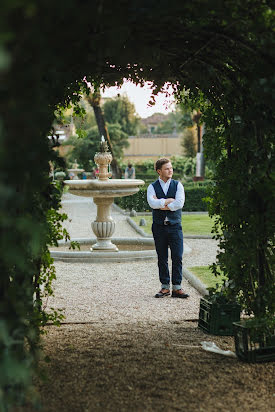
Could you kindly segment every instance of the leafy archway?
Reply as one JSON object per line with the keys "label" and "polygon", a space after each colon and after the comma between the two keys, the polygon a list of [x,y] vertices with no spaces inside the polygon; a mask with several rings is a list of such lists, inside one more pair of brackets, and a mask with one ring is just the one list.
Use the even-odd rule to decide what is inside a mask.
{"label": "leafy archway", "polygon": [[[157,93],[165,82],[171,82],[178,94],[185,89],[189,89],[189,97],[200,101],[208,128],[205,138],[206,155],[215,160],[217,167],[216,183],[210,207],[211,213],[219,215],[219,223],[224,231],[220,242],[224,248],[219,259],[221,269],[232,278],[233,293],[241,291],[243,302],[247,309],[263,315],[272,315],[275,307],[270,303],[274,292],[274,256],[272,250],[274,243],[274,142],[272,136],[272,120],[271,95],[274,82],[272,75],[272,11],[267,0],[230,1],[224,2],[198,0],[175,4],[155,0],[119,2],[119,6],[108,0],[99,0],[92,2],[76,0],[52,1],[17,0],[6,2],[2,8],[1,19],[0,57],[1,83],[0,151],[1,183],[1,277],[0,282],[1,336],[1,382],[0,401],[7,405],[29,381],[39,339],[39,328],[43,321],[41,313],[33,303],[33,295],[39,287],[37,277],[44,262],[47,272],[49,261],[43,261],[47,255],[47,245],[51,240],[51,228],[47,219],[48,211],[57,209],[59,200],[48,178],[49,162],[55,156],[49,147],[47,137],[56,109],[77,100],[86,87],[84,77],[95,86],[120,84],[126,78],[140,84],[147,80],[152,81],[153,93]],[[26,337],[30,346],[23,346]]]}

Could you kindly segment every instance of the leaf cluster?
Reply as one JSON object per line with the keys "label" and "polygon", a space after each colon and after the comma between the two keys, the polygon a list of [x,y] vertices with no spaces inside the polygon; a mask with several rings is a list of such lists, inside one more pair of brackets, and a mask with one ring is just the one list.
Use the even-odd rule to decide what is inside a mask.
{"label": "leaf cluster", "polygon": [[[126,1],[119,7],[110,0],[87,2],[77,0],[45,1],[3,1],[0,18],[0,74],[1,78],[0,109],[0,240],[1,254],[0,271],[0,334],[1,406],[4,411],[9,404],[22,401],[37,359],[36,355],[40,334],[39,325],[46,320],[41,314],[39,298],[34,305],[33,295],[38,291],[41,265],[44,258],[47,269],[51,262],[46,254],[50,231],[54,237],[59,223],[48,224],[46,211],[59,209],[59,200],[49,182],[49,162],[57,159],[47,137],[55,118],[55,113],[73,104],[81,116],[83,112],[78,106],[81,97],[87,90],[87,81],[96,87],[122,84],[124,77],[142,86],[146,80],[152,82],[152,101],[166,82],[170,82],[178,95],[188,89],[190,98],[198,99],[203,94],[206,103],[201,120],[208,124],[205,139],[205,155],[216,164],[215,180],[209,208],[223,234],[217,235],[220,245],[218,260],[219,269],[234,281],[235,292],[240,298],[244,308],[254,313],[257,318],[274,316],[274,225],[274,139],[272,127],[274,123],[274,110],[271,105],[274,88],[274,41],[272,28],[274,15],[269,1],[251,0],[172,2],[158,0]],[[42,276],[50,291],[50,283],[55,275],[46,269]],[[29,340],[29,351],[23,344]]]}

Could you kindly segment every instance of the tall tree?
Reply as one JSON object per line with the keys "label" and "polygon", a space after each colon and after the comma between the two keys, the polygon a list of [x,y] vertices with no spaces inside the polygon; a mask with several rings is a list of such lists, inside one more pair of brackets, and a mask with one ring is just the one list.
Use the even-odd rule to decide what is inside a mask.
{"label": "tall tree", "polygon": [[190,125],[190,120],[196,125],[197,135],[197,153],[200,153],[200,158],[197,157],[197,171],[201,172],[201,177],[204,177],[204,169],[205,169],[203,152],[202,137],[202,133],[203,127],[201,123],[202,112],[199,105],[201,98],[198,98],[195,102],[190,99],[188,92],[185,91],[182,93],[183,101],[180,105],[182,110],[183,115],[182,120],[182,125]]}
{"label": "tall tree", "polygon": [[105,139],[108,143],[110,151],[112,154],[113,158],[111,164],[111,166],[114,177],[119,178],[121,178],[122,174],[122,172],[119,166],[114,153],[113,147],[108,131],[102,111],[100,104],[101,102],[101,96],[100,91],[96,90],[94,92],[90,93],[87,97],[88,102],[90,103],[93,108],[98,128],[100,136],[104,136]]}
{"label": "tall tree", "polygon": [[[73,149],[68,153],[67,158],[72,163],[76,158],[81,168],[82,167],[87,171],[91,171],[94,165],[93,159],[95,154],[98,150],[99,146],[99,140],[98,127],[94,126],[87,130],[86,129],[86,134],[81,138],[74,136],[65,142],[64,145],[72,145]],[[117,161],[123,157],[123,148],[129,146],[128,139],[128,135],[121,130],[121,126],[118,124],[108,124],[108,129],[112,143],[114,156]]]}
{"label": "tall tree", "polygon": [[201,151],[201,141],[202,135],[201,131],[202,125],[201,127],[200,121],[202,114],[199,108],[198,110],[194,111],[194,112],[192,115],[192,119],[195,124],[196,124],[197,130],[197,152],[200,153]]}
{"label": "tall tree", "polygon": [[129,135],[136,135],[139,123],[139,118],[136,114],[135,108],[134,104],[130,102],[130,101],[126,95],[119,95],[112,99],[106,101],[103,106],[104,115],[106,122],[114,124],[120,124],[123,132],[127,133]]}
{"label": "tall tree", "polygon": [[183,149],[183,152],[184,156],[193,158],[195,157],[197,152],[196,147],[195,139],[193,131],[193,129],[189,127],[190,128],[185,128],[181,140],[181,145]]}

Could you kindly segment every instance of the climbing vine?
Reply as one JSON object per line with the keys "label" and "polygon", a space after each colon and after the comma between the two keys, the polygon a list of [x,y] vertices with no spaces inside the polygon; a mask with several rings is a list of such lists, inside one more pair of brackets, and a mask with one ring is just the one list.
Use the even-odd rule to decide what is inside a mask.
{"label": "climbing vine", "polygon": [[274,115],[270,105],[274,85],[272,20],[274,15],[268,0],[253,0],[220,2],[216,0],[168,3],[163,0],[140,0],[122,1],[119,8],[109,0],[98,0],[91,2],[76,0],[57,1],[11,0],[2,2],[0,18],[0,183],[0,245],[1,249],[0,308],[0,410],[5,411],[14,401],[23,402],[36,364],[41,327],[48,320],[42,312],[41,291],[51,293],[51,281],[55,276],[47,247],[60,236],[59,225],[64,217],[56,214],[60,204],[60,197],[49,179],[49,162],[56,158],[47,138],[58,108],[77,102],[90,81],[94,86],[122,84],[124,77],[141,85],[147,80],[152,82],[152,101],[165,82],[170,82],[178,94],[189,89],[191,98],[201,95],[212,108],[204,114],[208,129],[205,139],[205,152],[217,165],[216,183],[210,206],[211,213],[217,215],[223,230],[222,247],[218,262],[220,267],[234,282],[234,291],[238,291],[246,308],[255,313],[272,315],[274,308],[270,302],[274,292],[271,286],[274,274],[274,215],[270,207],[274,202],[274,143],[272,139],[272,123]]}

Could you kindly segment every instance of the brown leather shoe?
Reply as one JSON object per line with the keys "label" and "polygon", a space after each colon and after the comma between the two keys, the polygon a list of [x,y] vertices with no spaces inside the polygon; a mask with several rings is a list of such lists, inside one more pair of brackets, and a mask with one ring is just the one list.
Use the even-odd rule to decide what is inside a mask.
{"label": "brown leather shoe", "polygon": [[178,289],[180,290],[173,290],[172,293],[172,297],[177,298],[188,298],[189,296],[188,294],[184,293],[182,289]]}
{"label": "brown leather shoe", "polygon": [[155,296],[155,298],[162,298],[170,295],[170,290],[166,289],[161,289]]}

